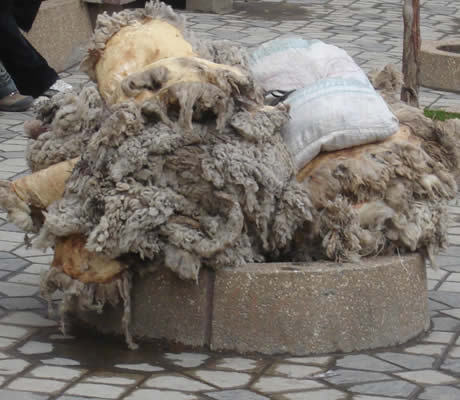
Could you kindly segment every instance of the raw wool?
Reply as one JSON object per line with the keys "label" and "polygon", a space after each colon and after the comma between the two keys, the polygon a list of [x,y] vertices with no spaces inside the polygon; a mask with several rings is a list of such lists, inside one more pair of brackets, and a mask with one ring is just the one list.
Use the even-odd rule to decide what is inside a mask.
{"label": "raw wool", "polygon": [[425,116],[422,109],[416,108],[408,105],[400,100],[402,81],[402,75],[394,65],[390,64],[379,70],[375,70],[371,72],[369,77],[376,90],[381,94],[399,120],[401,124],[410,127],[414,135],[424,139],[422,146],[425,151],[433,158],[444,165],[457,177],[460,173],[460,120],[454,119],[443,121],[435,121]]}
{"label": "raw wool", "polygon": [[114,258],[133,253],[160,265],[164,263],[183,278],[197,279],[201,265],[214,267],[238,265],[245,262],[261,261],[271,253],[281,250],[289,244],[296,229],[312,219],[311,205],[308,195],[295,180],[292,160],[280,136],[280,129],[288,117],[287,109],[282,105],[275,108],[252,104],[249,111],[245,107],[246,103],[235,100],[233,112],[220,131],[216,129],[219,118],[206,115],[200,122],[194,117],[190,130],[184,130],[180,120],[171,127],[163,123],[146,106],[140,108],[134,103],[124,103],[113,108],[112,113],[93,136],[67,183],[64,197],[49,207],[44,224],[36,244],[47,247],[58,239],[78,232],[87,237],[86,249]]}
{"label": "raw wool", "polygon": [[61,332],[66,335],[66,319],[68,314],[74,311],[95,311],[101,314],[106,303],[115,307],[121,303],[123,307],[122,325],[127,345],[131,349],[137,349],[138,345],[134,343],[129,327],[131,316],[131,300],[130,295],[132,283],[132,273],[129,271],[125,271],[115,279],[108,283],[84,283],[78,280],[73,279],[68,275],[56,267],[52,267],[42,275],[40,285],[40,293],[48,302],[49,314],[54,314],[52,295],[58,290],[63,291],[63,298],[60,303],[58,311],[61,321]]}
{"label": "raw wool", "polygon": [[38,171],[60,162],[80,156],[84,150],[89,139],[99,128],[105,112],[102,100],[94,84],[87,84],[79,94],[68,92],[54,96],[50,99],[41,102],[36,111],[38,122],[29,127],[29,134],[38,130],[38,124],[41,124],[43,132],[31,139],[28,143],[26,158],[31,171]]}
{"label": "raw wool", "polygon": [[431,157],[424,149],[425,141],[415,136],[409,127],[403,127],[397,134],[381,143],[361,146],[355,148],[322,155],[318,157],[298,174],[298,180],[302,181],[318,213],[314,230],[316,234],[311,243],[303,244],[303,251],[311,254],[320,259],[326,258],[341,261],[354,261],[359,256],[374,256],[380,254],[391,254],[395,251],[404,252],[421,251],[434,265],[434,256],[439,250],[447,247],[447,202],[455,197],[457,186],[449,171],[449,166]]}

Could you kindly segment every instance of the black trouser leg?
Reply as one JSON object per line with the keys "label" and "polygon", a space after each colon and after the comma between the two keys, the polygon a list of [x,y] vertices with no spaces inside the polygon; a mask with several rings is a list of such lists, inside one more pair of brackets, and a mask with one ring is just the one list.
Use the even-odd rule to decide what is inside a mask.
{"label": "black trouser leg", "polygon": [[[13,79],[17,87],[21,94],[36,97],[42,94],[59,78],[56,71],[49,66],[47,62],[35,49],[22,34],[19,29],[12,11],[12,7],[8,7],[0,6],[0,58],[6,69]],[[1,3],[6,0],[0,0]]]}

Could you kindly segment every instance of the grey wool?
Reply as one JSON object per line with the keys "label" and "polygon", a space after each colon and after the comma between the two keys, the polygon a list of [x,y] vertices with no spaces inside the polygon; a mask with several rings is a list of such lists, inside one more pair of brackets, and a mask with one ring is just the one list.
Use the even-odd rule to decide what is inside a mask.
{"label": "grey wool", "polygon": [[[55,96],[37,106],[37,121],[29,125],[30,141],[27,152],[27,160],[32,171],[40,171],[63,160],[78,159],[66,182],[64,194],[44,210],[34,245],[40,248],[57,246],[58,241],[75,234],[84,237],[85,250],[103,255],[111,260],[122,260],[128,268],[103,283],[84,283],[67,275],[57,264],[42,277],[42,292],[47,299],[57,288],[64,291],[60,312],[65,330],[65,315],[76,308],[101,312],[105,304],[123,304],[126,342],[135,347],[129,331],[131,275],[165,265],[183,279],[199,280],[200,268],[227,268],[251,262],[328,260],[355,261],[360,257],[419,251],[432,261],[437,251],[447,245],[447,203],[457,191],[452,172],[458,172],[460,153],[456,122],[441,124],[425,118],[420,111],[401,104],[395,94],[400,79],[390,66],[371,80],[411,135],[373,145],[352,156],[328,158],[296,176],[292,157],[282,139],[281,129],[289,117],[289,108],[281,103],[273,107],[264,104],[261,88],[255,83],[248,68],[246,51],[228,42],[199,40],[186,28],[184,19],[161,2],[146,2],[146,8],[99,16],[96,30],[82,68],[95,81],[97,61],[102,57],[107,41],[124,26],[133,25],[146,18],[159,18],[175,26],[192,45],[195,56],[172,58],[125,77],[120,86],[124,100],[115,105],[106,103],[94,83],[86,84],[80,91]],[[24,229],[38,229],[29,216],[29,203],[17,199],[10,186],[0,182],[0,203]],[[190,74],[190,80],[171,78],[182,68]]]}

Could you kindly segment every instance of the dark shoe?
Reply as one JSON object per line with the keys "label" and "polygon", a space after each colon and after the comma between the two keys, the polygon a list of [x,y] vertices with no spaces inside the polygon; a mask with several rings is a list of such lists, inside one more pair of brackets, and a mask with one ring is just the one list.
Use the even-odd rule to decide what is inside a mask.
{"label": "dark shoe", "polygon": [[30,108],[34,101],[33,97],[29,96],[23,96],[18,92],[14,92],[0,99],[0,111],[15,112],[25,111]]}

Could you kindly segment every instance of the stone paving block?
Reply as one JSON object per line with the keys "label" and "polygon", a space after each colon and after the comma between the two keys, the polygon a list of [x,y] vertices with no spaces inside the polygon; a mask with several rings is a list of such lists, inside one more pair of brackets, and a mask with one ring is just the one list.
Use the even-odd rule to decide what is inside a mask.
{"label": "stone paving block", "polygon": [[34,295],[38,292],[38,288],[34,286],[18,284],[14,283],[4,282],[0,282],[0,293],[4,294],[11,297],[21,297]]}
{"label": "stone paving block", "polygon": [[251,375],[246,373],[239,372],[219,371],[201,370],[197,370],[190,373],[190,375],[196,377],[201,380],[209,384],[222,389],[228,389],[240,387],[248,384],[251,379]]}
{"label": "stone paving block", "polygon": [[7,349],[15,344],[16,344],[16,340],[12,339],[2,338],[0,338],[0,349],[3,350]]}
{"label": "stone paving block", "polygon": [[65,367],[49,366],[44,366],[40,366],[33,369],[28,372],[28,375],[35,378],[55,379],[67,381],[71,381],[79,377],[87,371],[83,369],[77,369]]}
{"label": "stone paving block", "polygon": [[29,262],[15,256],[11,254],[9,258],[2,259],[1,254],[2,254],[0,251],[0,270],[13,271],[17,271],[31,264]]}
{"label": "stone paving block", "polygon": [[138,389],[125,398],[124,400],[199,400],[196,396],[179,392],[158,390],[148,389]]}
{"label": "stone paving block", "polygon": [[49,400],[49,395],[31,393],[27,392],[21,392],[3,389],[0,389],[0,399],[9,400]]}
{"label": "stone paving block", "polygon": [[290,378],[274,377],[260,377],[252,386],[252,388],[257,391],[265,394],[272,393],[277,393],[291,391],[296,391],[308,389],[315,389],[324,388],[324,385],[320,383],[313,380],[303,380]]}
{"label": "stone paving block", "polygon": [[283,376],[291,378],[303,379],[310,378],[324,369],[315,366],[299,365],[281,363],[277,363],[264,372],[266,375],[270,375]]}
{"label": "stone paving block", "polygon": [[98,372],[100,373],[93,374],[85,377],[81,382],[88,383],[98,383],[110,385],[116,385],[127,386],[136,384],[143,377],[142,375],[126,374],[117,374],[117,376],[113,376],[113,374],[106,372]]}
{"label": "stone paving block", "polygon": [[378,353],[377,355],[378,357],[408,369],[417,369],[432,368],[434,363],[436,359],[432,357],[421,355],[414,355],[402,353],[395,353],[388,352],[384,353]]}
{"label": "stone paving block", "polygon": [[177,374],[161,374],[151,378],[144,382],[143,386],[151,388],[160,389],[169,389],[174,388],[174,390],[180,390],[189,392],[193,392],[208,391],[213,389],[213,387],[193,379]]}
{"label": "stone paving block", "polygon": [[460,293],[460,282],[443,282],[439,288],[440,292],[441,291],[455,292]]}
{"label": "stone paving block", "polygon": [[446,314],[455,318],[460,319],[460,308],[456,308],[458,309],[443,310],[443,314]]}
{"label": "stone paving block", "polygon": [[163,356],[169,360],[175,365],[186,368],[190,368],[197,367],[202,365],[209,359],[209,355],[197,353],[167,353]]}
{"label": "stone paving block", "polygon": [[388,372],[400,370],[401,368],[389,363],[377,359],[368,355],[362,354],[364,355],[356,355],[346,356],[336,362],[336,366],[344,368],[358,369],[367,371]]}
{"label": "stone paving block", "polygon": [[431,370],[418,370],[416,371],[396,373],[394,374],[398,376],[415,383],[424,384],[437,384],[435,385],[452,384],[458,382],[458,379],[440,372]]}
{"label": "stone paving block", "polygon": [[357,371],[351,370],[345,370],[331,370],[330,376],[326,376],[324,379],[328,382],[332,384],[337,385],[368,382],[386,380],[391,378],[387,375],[382,373],[376,372]]}
{"label": "stone paving block", "polygon": [[213,399],[218,400],[269,400],[269,398],[253,392],[246,390],[228,390],[212,393],[206,393],[207,396]]}
{"label": "stone paving block", "polygon": [[78,383],[66,390],[65,394],[81,396],[90,397],[98,397],[106,399],[116,399],[125,392],[128,388],[115,386],[99,384]]}
{"label": "stone paving block", "polygon": [[[63,395],[65,396],[60,396],[56,399],[59,400],[88,400],[89,398],[87,397],[75,396],[71,396]],[[93,400],[103,400],[103,399],[92,397],[90,399]]]}
{"label": "stone paving block", "polygon": [[233,4],[233,0],[186,0],[186,10],[196,11],[213,12],[218,13],[232,9]]}
{"label": "stone paving block", "polygon": [[433,292],[429,293],[429,297],[433,300],[445,304],[449,307],[458,308],[460,308],[460,297],[458,293],[453,292],[449,292],[435,291],[437,292]]}
{"label": "stone paving block", "polygon": [[137,364],[116,364],[115,367],[117,368],[130,370],[134,371],[151,372],[159,372],[164,370],[164,368],[156,366],[153,366],[149,364],[145,363],[141,363]]}
{"label": "stone paving block", "polygon": [[423,400],[456,400],[460,399],[460,389],[454,387],[448,386],[434,386],[425,388],[423,392],[418,396],[418,399]]}
{"label": "stone paving block", "polygon": [[252,372],[260,368],[263,364],[255,360],[246,358],[238,357],[229,357],[218,360],[213,367],[217,369],[227,370],[247,372]]}
{"label": "stone paving block", "polygon": [[460,325],[460,320],[452,318],[444,317],[435,317],[437,318],[432,318],[433,330],[438,331],[446,331],[453,332],[457,330]]}
{"label": "stone paving block", "polygon": [[18,339],[23,337],[29,333],[29,330],[19,327],[4,325],[0,325],[0,336],[3,337]]}
{"label": "stone paving block", "polygon": [[283,361],[302,364],[310,365],[325,366],[329,364],[334,358],[330,356],[326,356],[322,357],[289,357],[284,359]]}
{"label": "stone paving block", "polygon": [[32,340],[27,342],[17,350],[23,354],[29,355],[34,354],[42,354],[51,352],[53,350],[53,346],[51,343],[47,343],[35,341]]}
{"label": "stone paving block", "polygon": [[460,346],[455,346],[457,347],[453,347],[449,352],[449,357],[458,358],[460,358]]}
{"label": "stone paving block", "polygon": [[418,389],[418,386],[405,381],[399,380],[393,380],[391,381],[369,383],[360,385],[356,385],[349,388],[350,391],[355,393],[368,394],[387,396],[397,396],[407,398]]}
{"label": "stone paving block", "polygon": [[17,378],[8,385],[8,389],[26,391],[33,392],[46,393],[53,394],[58,392],[68,385],[68,383],[55,380],[47,379],[20,378],[19,378]]}
{"label": "stone paving block", "polygon": [[20,326],[43,327],[49,327],[57,325],[55,321],[48,319],[44,318],[38,314],[32,312],[22,311],[20,312],[15,312],[8,315],[0,319],[0,323],[16,325]]}
{"label": "stone paving block", "polygon": [[8,298],[0,299],[0,307],[1,307],[9,311],[29,310],[38,309],[43,309],[43,304],[34,297],[19,297],[17,298]]}
{"label": "stone paving block", "polygon": [[423,339],[423,342],[440,343],[449,343],[453,337],[453,333],[449,332],[441,332],[437,331],[431,333]]}
{"label": "stone paving block", "polygon": [[40,282],[40,276],[35,274],[20,273],[13,276],[8,279],[8,282],[21,284],[25,284],[34,286],[38,286]]}
{"label": "stone paving block", "polygon": [[324,389],[326,390],[313,391],[293,393],[279,395],[273,398],[279,400],[340,400],[345,400],[348,398],[348,394],[332,389]]}
{"label": "stone paving block", "polygon": [[[363,395],[353,396],[353,400],[386,400],[390,399],[388,397],[372,396]],[[399,398],[391,397],[391,400],[403,400],[402,398],[398,397]]]}
{"label": "stone paving block", "polygon": [[76,366],[80,365],[80,362],[75,360],[58,357],[54,357],[54,358],[47,359],[43,359],[40,361],[44,364],[60,366]]}
{"label": "stone paving block", "polygon": [[20,359],[8,359],[4,360],[0,360],[0,375],[13,375],[17,374],[21,372],[30,365],[30,363],[24,360]]}
{"label": "stone paving block", "polygon": [[435,355],[433,356],[439,355],[443,352],[446,346],[441,344],[421,344],[413,346],[404,349],[405,352],[410,353],[416,354]]}

